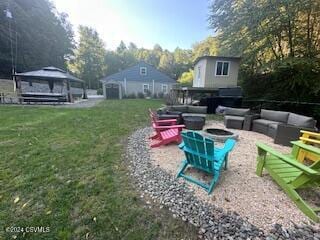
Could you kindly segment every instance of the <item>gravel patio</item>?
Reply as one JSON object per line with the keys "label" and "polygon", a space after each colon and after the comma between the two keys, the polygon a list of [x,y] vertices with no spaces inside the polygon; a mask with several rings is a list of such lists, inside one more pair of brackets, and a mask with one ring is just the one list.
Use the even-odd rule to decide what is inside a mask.
{"label": "gravel patio", "polygon": [[[130,161],[131,174],[142,191],[141,197],[146,199],[147,203],[151,205],[150,201],[160,204],[160,207],[168,207],[175,217],[179,217],[199,227],[199,236],[208,239],[223,239],[229,237],[256,239],[266,238],[273,239],[320,239],[319,224],[314,224],[296,207],[282,190],[266,173],[260,178],[255,173],[257,152],[255,142],[261,141],[284,153],[288,153],[290,148],[278,145],[272,143],[272,139],[267,136],[258,133],[240,130],[230,130],[240,135],[239,139],[234,149],[230,155],[228,169],[222,173],[220,180],[210,196],[203,189],[182,179],[175,178],[184,155],[175,144],[152,149],[149,148],[149,137],[153,130],[148,127],[137,131],[129,139],[127,157]],[[205,128],[224,128],[223,122],[208,121]],[[199,171],[189,170],[190,174],[205,181],[210,177]],[[313,202],[319,200],[310,198]]]}

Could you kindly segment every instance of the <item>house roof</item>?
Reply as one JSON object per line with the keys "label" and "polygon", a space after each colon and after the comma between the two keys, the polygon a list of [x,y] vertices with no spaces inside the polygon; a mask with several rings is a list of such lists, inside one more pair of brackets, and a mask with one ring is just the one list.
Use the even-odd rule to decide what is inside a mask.
{"label": "house roof", "polygon": [[194,65],[198,62],[203,59],[216,59],[231,60],[236,60],[240,61],[241,59],[241,57],[231,56],[202,56],[200,57],[199,57],[195,60]]}
{"label": "house roof", "polygon": [[69,80],[73,82],[84,82],[83,80],[79,79],[65,71],[61,69],[51,66],[47,67],[45,67],[39,70],[26,72],[22,73],[17,73],[13,76],[18,76],[23,78],[21,79],[32,79],[47,80],[51,79],[60,81],[65,80]]}
{"label": "house roof", "polygon": [[[156,82],[176,83],[176,81],[165,74],[156,69],[155,67],[143,61],[142,61],[137,64],[133,66],[123,70],[119,72],[105,77],[100,80],[101,82],[118,81],[124,81],[124,78],[126,78],[126,81],[137,81],[146,82],[154,80]],[[147,74],[145,75],[140,75],[140,67],[146,67],[147,69]]]}

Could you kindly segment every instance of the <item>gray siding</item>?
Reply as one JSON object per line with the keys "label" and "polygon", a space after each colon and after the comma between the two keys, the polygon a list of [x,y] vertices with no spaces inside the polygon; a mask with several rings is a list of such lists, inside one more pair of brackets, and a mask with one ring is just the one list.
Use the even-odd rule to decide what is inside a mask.
{"label": "gray siding", "polygon": [[[100,80],[103,84],[103,88],[105,97],[107,98],[105,88],[106,84],[111,83],[115,83],[121,85],[121,95],[125,95],[143,93],[143,84],[149,84],[149,91],[153,94],[158,94],[162,92],[162,85],[167,85],[167,91],[168,93],[175,83],[177,82],[152,66],[144,62],[140,62],[140,63],[136,65],[114,74],[104,78]],[[147,74],[145,75],[140,74],[140,68],[144,66],[147,70]]]}
{"label": "gray siding", "polygon": [[[203,58],[198,61],[194,67],[194,74],[193,87],[201,87],[214,88],[233,87],[237,86],[238,80],[238,74],[240,62],[240,59],[236,59],[232,58],[229,59],[225,58],[220,58]],[[219,61],[229,62],[229,76],[215,76],[216,70],[216,62]],[[201,66],[201,78],[199,82],[198,75],[198,67]]]}
{"label": "gray siding", "polygon": [[229,63],[229,75],[227,76],[216,76],[215,74],[217,61],[226,61],[225,59],[221,59],[217,58],[218,59],[207,59],[206,77],[204,87],[214,88],[229,87],[233,87],[237,86],[238,73],[239,69],[239,61],[231,60],[227,60]]}
{"label": "gray siding", "polygon": [[[206,74],[207,64],[207,59],[200,59],[202,60],[198,61],[194,68],[194,74],[193,87],[204,87],[205,83]],[[199,66],[200,68],[200,79],[198,78],[199,70]]]}
{"label": "gray siding", "polygon": [[[136,94],[140,92],[141,94],[143,91],[143,84],[149,84],[149,90],[152,94],[153,92],[153,82],[151,81],[152,82],[144,81],[146,82],[138,81],[127,81],[126,94],[132,94],[132,93]],[[171,83],[166,83],[154,82],[154,93],[158,93],[162,92],[162,84],[164,84],[168,85],[168,91],[172,88],[173,84]],[[124,90],[125,88],[124,82],[121,82],[122,89],[124,94],[126,92]]]}
{"label": "gray siding", "polygon": [[[139,80],[140,81],[127,81],[125,87],[125,81],[123,80],[124,81],[120,81],[116,82],[120,85],[121,89],[121,94],[124,95],[134,94],[143,93],[143,84],[149,84],[149,90],[153,95],[154,93],[158,94],[163,92],[162,87],[162,85],[167,85],[167,90],[168,88],[167,94],[172,88],[174,84],[170,83],[168,83],[154,82],[154,86],[152,81],[150,82],[147,81],[143,82]],[[105,88],[105,84],[103,84],[103,89],[104,95],[107,99]]]}

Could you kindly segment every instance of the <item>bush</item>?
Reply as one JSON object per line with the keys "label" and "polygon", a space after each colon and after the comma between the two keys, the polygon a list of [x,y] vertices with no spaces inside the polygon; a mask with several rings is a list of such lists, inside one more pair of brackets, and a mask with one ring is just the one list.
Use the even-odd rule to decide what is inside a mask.
{"label": "bush", "polygon": [[103,95],[103,90],[104,89],[101,88],[97,89],[97,95]]}
{"label": "bush", "polygon": [[158,97],[158,96],[155,92],[152,97],[152,98],[157,99]]}
{"label": "bush", "polygon": [[242,85],[246,97],[253,98],[259,98],[277,100],[317,102],[320,92],[320,62],[315,59],[291,58],[284,60],[275,62],[271,68],[274,71],[265,71],[265,73],[251,74],[249,71],[245,72],[242,68],[241,76],[242,74]]}
{"label": "bush", "polygon": [[127,99],[129,97],[125,94],[123,94],[122,97],[122,99]]}
{"label": "bush", "polygon": [[135,93],[131,93],[130,95],[129,93],[126,97],[129,99],[135,99],[137,97]]}
{"label": "bush", "polygon": [[141,92],[140,92],[137,94],[138,98],[143,99],[145,98],[145,95]]}

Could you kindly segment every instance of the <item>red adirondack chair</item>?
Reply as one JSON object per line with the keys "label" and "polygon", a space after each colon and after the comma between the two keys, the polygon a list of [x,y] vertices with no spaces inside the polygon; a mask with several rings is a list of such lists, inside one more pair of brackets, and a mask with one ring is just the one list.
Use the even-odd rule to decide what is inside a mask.
{"label": "red adirondack chair", "polygon": [[153,128],[155,132],[154,136],[150,137],[152,140],[151,147],[159,147],[157,146],[165,145],[169,143],[174,142],[180,143],[182,139],[180,135],[180,133],[185,126],[183,125],[175,125],[176,123],[176,119],[161,120],[157,120],[155,116],[150,109],[150,114],[152,125]]}
{"label": "red adirondack chair", "polygon": [[165,145],[174,142],[179,143],[177,144],[181,143],[182,139],[180,133],[181,132],[184,125],[174,125],[170,126],[158,126],[160,127],[155,126],[153,127],[156,132],[156,134],[150,138],[152,139],[151,148],[158,147],[162,145]]}

